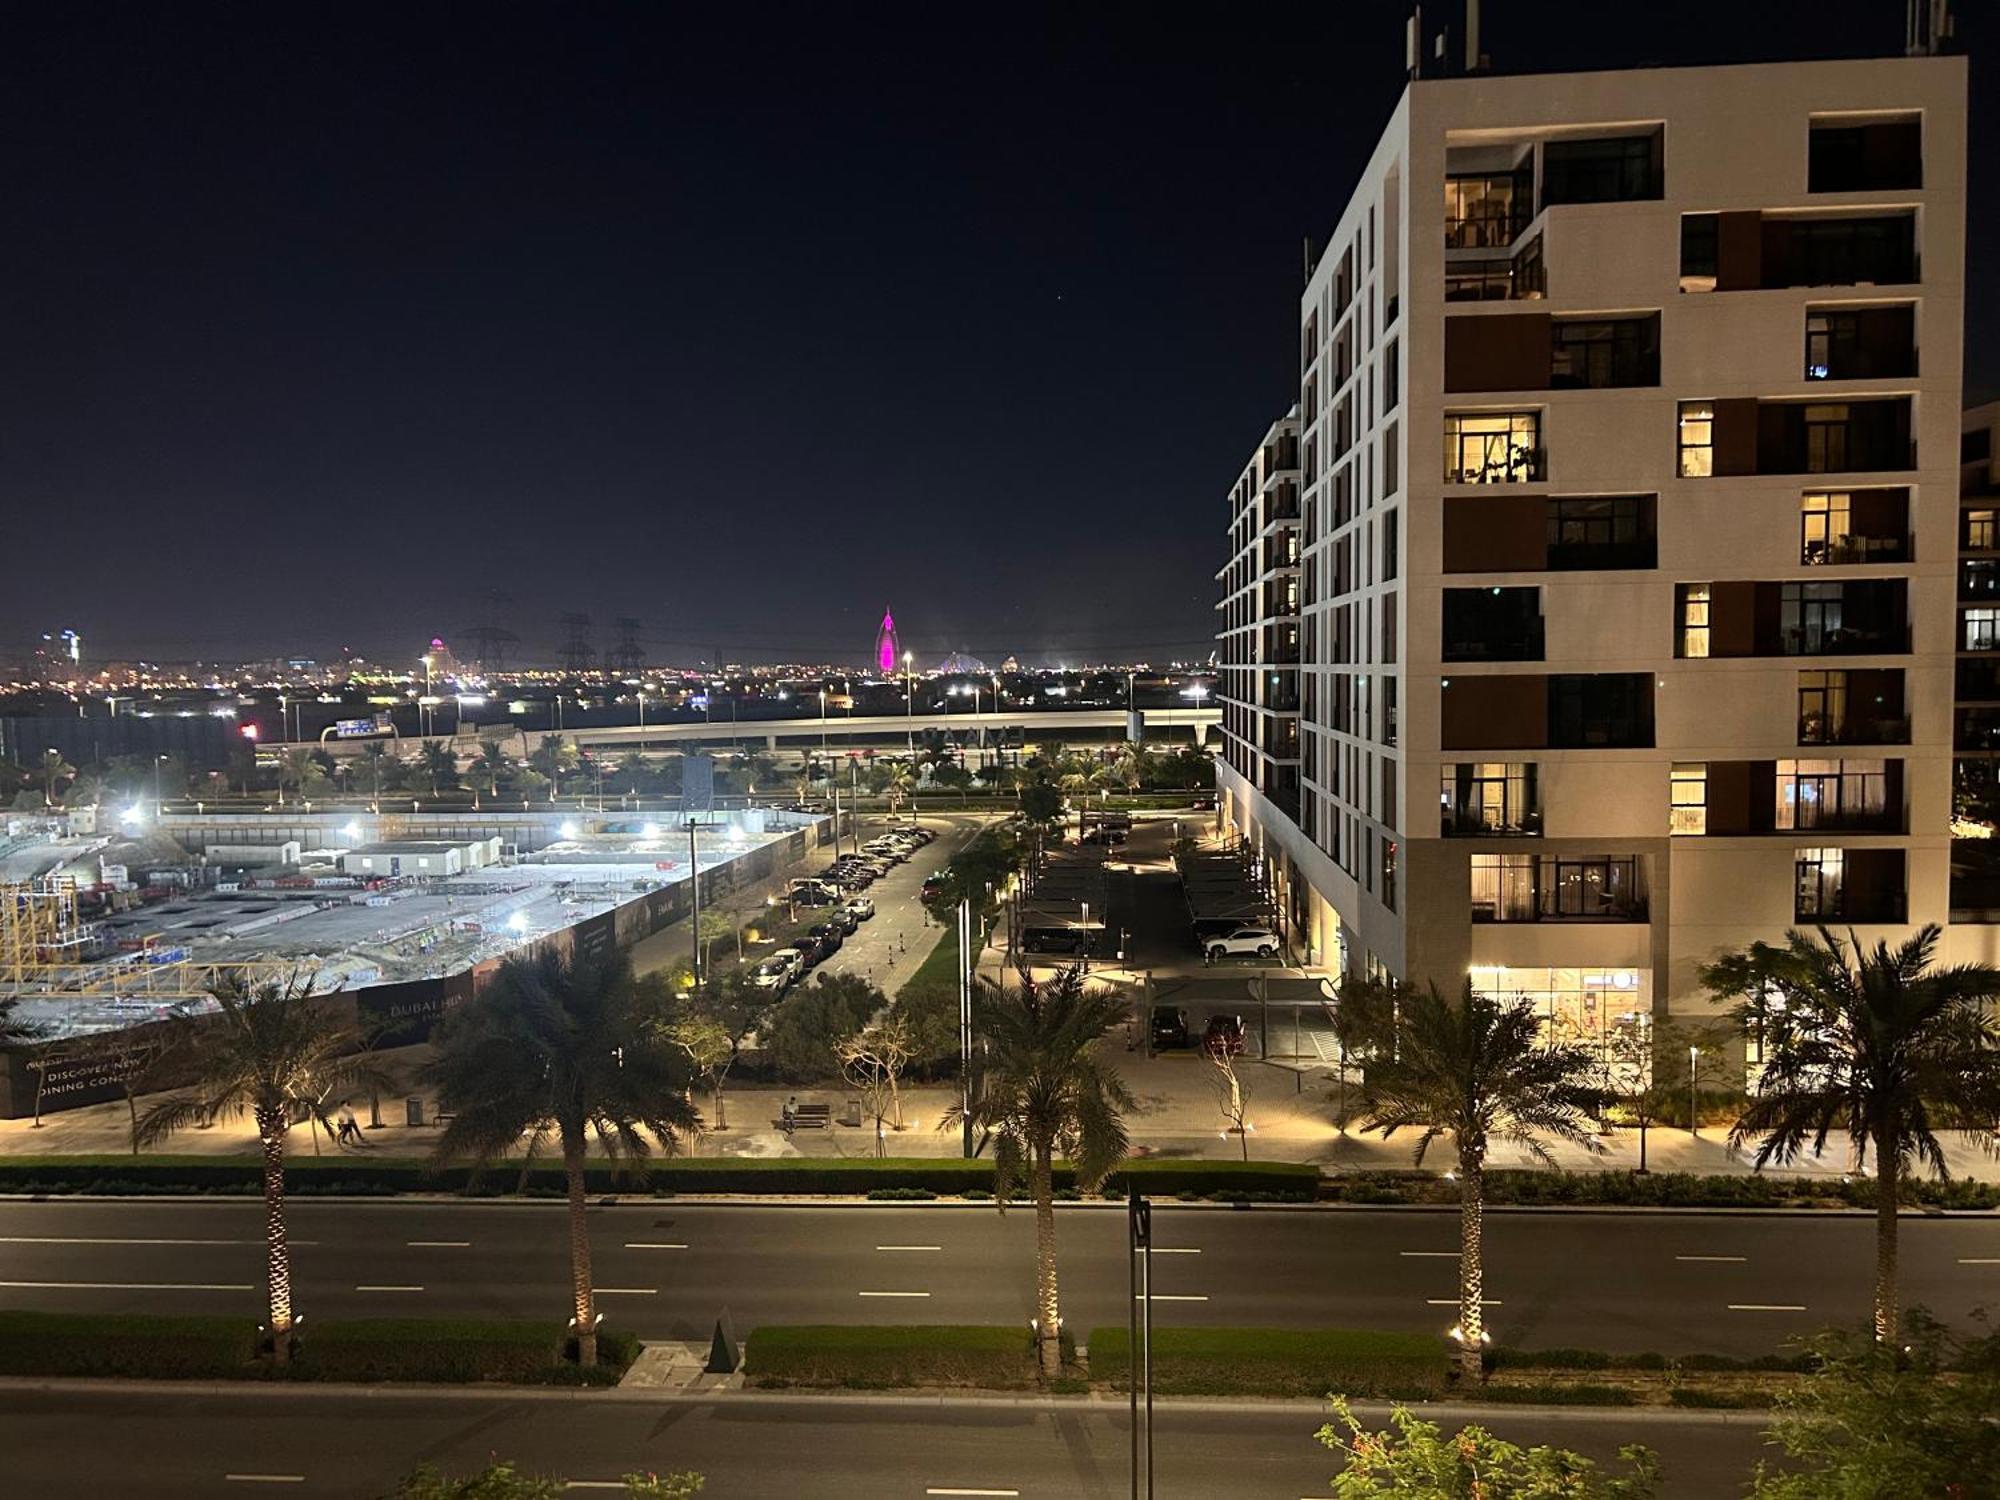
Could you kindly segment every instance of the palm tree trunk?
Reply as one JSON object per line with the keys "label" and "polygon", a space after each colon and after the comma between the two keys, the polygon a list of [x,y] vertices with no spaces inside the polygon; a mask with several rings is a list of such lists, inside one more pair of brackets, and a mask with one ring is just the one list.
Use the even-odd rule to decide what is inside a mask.
{"label": "palm tree trunk", "polygon": [[1877,1259],[1874,1301],[1874,1335],[1878,1343],[1892,1343],[1898,1337],[1899,1323],[1897,1276],[1898,1252],[1898,1206],[1900,1179],[1900,1156],[1891,1142],[1878,1135],[1875,1145],[1877,1156],[1877,1193],[1876,1216]]}
{"label": "palm tree trunk", "polygon": [[1483,1350],[1485,1341],[1483,1319],[1483,1156],[1477,1149],[1461,1148],[1459,1156],[1461,1208],[1460,1305],[1458,1332],[1461,1346],[1458,1358],[1462,1377],[1470,1381],[1478,1380],[1483,1374]]}
{"label": "palm tree trunk", "polygon": [[597,1361],[596,1321],[591,1257],[586,1216],[585,1153],[582,1132],[563,1127],[562,1139],[569,1219],[574,1324],[576,1332],[579,1368],[593,1367]]}
{"label": "palm tree trunk", "polygon": [[1061,1375],[1060,1318],[1052,1176],[1052,1150],[1038,1147],[1033,1168],[1031,1188],[1036,1217],[1037,1277],[1036,1304],[1038,1312],[1037,1333],[1037,1352],[1040,1369],[1044,1379],[1055,1380]]}
{"label": "palm tree trunk", "polygon": [[285,1209],[284,1161],[285,1113],[281,1107],[258,1107],[254,1113],[263,1156],[263,1191],[266,1219],[267,1253],[267,1315],[272,1337],[273,1361],[281,1366],[290,1362],[293,1316]]}

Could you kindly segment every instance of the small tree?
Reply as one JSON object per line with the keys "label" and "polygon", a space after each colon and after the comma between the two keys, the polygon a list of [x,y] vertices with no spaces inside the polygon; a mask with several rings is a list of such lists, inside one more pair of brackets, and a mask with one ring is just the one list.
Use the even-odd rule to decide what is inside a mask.
{"label": "small tree", "polygon": [[880,991],[856,975],[821,975],[811,984],[801,985],[774,1009],[765,1041],[767,1054],[780,1076],[795,1083],[829,1079],[840,1075],[840,1064],[836,1050],[841,1041],[863,1026],[885,1002]]}
{"label": "small tree", "polygon": [[1207,1059],[1216,1071],[1215,1084],[1220,1110],[1228,1124],[1228,1130],[1238,1135],[1243,1161],[1248,1162],[1248,1133],[1247,1106],[1251,1092],[1238,1067],[1239,1058],[1226,1043],[1219,1040],[1205,1045],[1204,1050]]}
{"label": "small tree", "polygon": [[1404,1406],[1393,1407],[1388,1431],[1370,1432],[1355,1417],[1345,1397],[1332,1397],[1336,1420],[1319,1428],[1316,1439],[1346,1460],[1331,1486],[1338,1500],[1554,1500],[1648,1500],[1659,1492],[1660,1468],[1654,1452],[1633,1444],[1618,1450],[1624,1473],[1608,1473],[1582,1454],[1549,1446],[1525,1448],[1498,1438],[1485,1428],[1472,1424],[1447,1437],[1439,1425],[1418,1419]]}
{"label": "small tree", "polygon": [[903,1129],[899,1083],[914,1054],[909,1032],[902,1021],[893,1017],[868,1024],[834,1048],[844,1079],[858,1091],[873,1122],[878,1156],[886,1155],[884,1123],[892,1115],[895,1129]]}

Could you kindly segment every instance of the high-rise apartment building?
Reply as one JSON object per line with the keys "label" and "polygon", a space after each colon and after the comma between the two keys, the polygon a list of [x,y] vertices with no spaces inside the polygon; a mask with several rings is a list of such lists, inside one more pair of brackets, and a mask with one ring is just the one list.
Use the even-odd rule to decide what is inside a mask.
{"label": "high-rise apartment building", "polygon": [[[1913,58],[1412,81],[1309,277],[1300,306],[1300,398],[1231,493],[1231,559],[1224,584],[1225,819],[1264,852],[1307,961],[1519,995],[1586,1035],[1618,1015],[1705,1010],[1696,970],[1718,952],[1810,923],[1890,939],[1949,916],[1955,635],[1971,628],[1957,607],[1966,72],[1961,58]],[[1269,506],[1268,450],[1297,430],[1298,521]],[[1953,956],[1986,956],[1987,928],[1953,931]],[[1281,567],[1297,530],[1299,570]]]}

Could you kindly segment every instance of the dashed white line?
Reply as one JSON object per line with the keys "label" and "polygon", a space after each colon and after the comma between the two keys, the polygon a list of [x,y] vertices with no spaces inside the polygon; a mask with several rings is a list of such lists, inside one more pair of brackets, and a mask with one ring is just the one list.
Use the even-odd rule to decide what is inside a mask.
{"label": "dashed white line", "polygon": [[874,1247],[877,1252],[934,1252],[941,1251],[941,1245],[878,1245]]}
{"label": "dashed white line", "polygon": [[405,1242],[407,1248],[470,1248],[471,1241],[454,1241],[414,1240]]}
{"label": "dashed white line", "polygon": [[1747,1263],[1747,1256],[1715,1255],[1677,1255],[1673,1258],[1678,1262],[1699,1263]]}
{"label": "dashed white line", "polygon": [[1018,1497],[1021,1493],[1018,1489],[946,1487],[928,1487],[925,1492],[926,1496],[949,1497],[1004,1497]]}
{"label": "dashed white line", "polygon": [[422,1293],[425,1287],[417,1285],[372,1284],[374,1285],[358,1285],[353,1289],[358,1293]]}
{"label": "dashed white line", "polygon": [[1726,1309],[1734,1311],[1759,1312],[1803,1312],[1807,1310],[1803,1304],[1728,1304]]}
{"label": "dashed white line", "polygon": [[1412,1251],[1406,1250],[1398,1253],[1402,1258],[1446,1258],[1459,1259],[1462,1253],[1458,1251]]}
{"label": "dashed white line", "polygon": [[[1436,1306],[1459,1306],[1460,1298],[1432,1298],[1427,1300],[1427,1305]],[[1481,1299],[1481,1306],[1503,1306],[1501,1299]]]}
{"label": "dashed white line", "polygon": [[599,1287],[594,1289],[594,1295],[598,1296],[641,1295],[657,1295],[658,1288],[635,1288]]}
{"label": "dashed white line", "polygon": [[928,1298],[932,1295],[929,1291],[909,1290],[861,1290],[857,1295],[864,1298]]}
{"label": "dashed white line", "polygon": [[[0,1236],[0,1244],[91,1245],[120,1245],[213,1247],[262,1245],[266,1243],[263,1239],[163,1238],[115,1237]],[[292,1246],[317,1245],[318,1241],[288,1240]]]}
{"label": "dashed white line", "polygon": [[[1205,1302],[1209,1300],[1208,1296],[1201,1294],[1172,1294],[1152,1293],[1149,1300],[1172,1302]],[[1148,1294],[1136,1294],[1134,1301],[1148,1300]]]}
{"label": "dashed white line", "polygon": [[1963,1265],[2000,1265],[2000,1257],[1981,1257],[1977,1258],[1959,1258],[1957,1263]]}
{"label": "dashed white line", "polygon": [[1197,1255],[1202,1253],[1201,1249],[1193,1247],[1171,1247],[1157,1246],[1152,1249],[1153,1254],[1184,1254]]}
{"label": "dashed white line", "polygon": [[23,1289],[90,1290],[140,1290],[245,1292],[256,1290],[252,1284],[143,1283],[71,1282],[47,1281],[0,1281],[0,1288]]}
{"label": "dashed white line", "polygon": [[690,1247],[684,1243],[664,1242],[626,1242],[624,1248],[630,1250],[667,1250],[672,1251],[685,1250]]}
{"label": "dashed white line", "polygon": [[223,1476],[226,1482],[246,1483],[303,1484],[306,1476],[291,1474],[234,1473],[227,1473]]}

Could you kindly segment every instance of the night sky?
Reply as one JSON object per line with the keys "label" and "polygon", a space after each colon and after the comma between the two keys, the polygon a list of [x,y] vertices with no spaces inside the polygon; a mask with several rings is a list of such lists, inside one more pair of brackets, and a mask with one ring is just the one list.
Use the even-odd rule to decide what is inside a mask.
{"label": "night sky", "polygon": [[[181,660],[276,653],[413,655],[431,635],[491,623],[551,659],[563,610],[642,618],[652,660],[864,659],[885,603],[922,655],[1206,656],[1227,489],[1263,428],[1293,400],[1301,238],[1325,234],[1403,85],[1401,0],[1242,7],[552,4],[12,6],[0,34],[0,558],[0,658],[46,629],[79,628],[91,655]],[[1502,71],[1900,52],[1902,0],[1687,0],[1673,8],[1489,0],[1487,46]],[[1994,91],[1980,91],[1999,17],[1960,16],[1975,72],[1969,396],[1998,390]]]}

